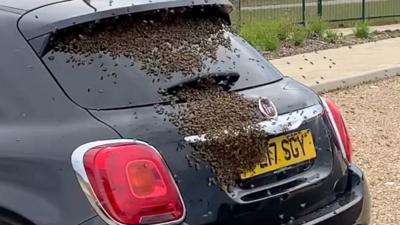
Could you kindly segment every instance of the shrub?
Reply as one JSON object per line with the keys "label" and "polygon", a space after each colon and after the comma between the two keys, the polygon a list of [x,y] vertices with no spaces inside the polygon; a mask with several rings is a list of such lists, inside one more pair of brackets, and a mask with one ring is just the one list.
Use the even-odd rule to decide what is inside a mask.
{"label": "shrub", "polygon": [[280,43],[279,39],[276,34],[272,33],[265,33],[265,34],[261,41],[260,42],[260,47],[264,49],[264,50],[273,51],[277,49],[280,45]]}
{"label": "shrub", "polygon": [[337,33],[338,32],[336,32],[332,30],[328,30],[328,32],[327,30],[324,36],[324,40],[329,43],[336,43],[338,41],[339,37]]}
{"label": "shrub", "polygon": [[307,28],[310,36],[321,36],[328,30],[329,26],[327,22],[318,18],[317,19],[313,19],[308,22],[307,24]]}
{"label": "shrub", "polygon": [[356,22],[354,29],[353,27],[353,32],[356,37],[361,38],[368,38],[370,34],[370,29],[369,25],[365,22],[358,22],[357,24]]}
{"label": "shrub", "polygon": [[283,41],[288,39],[290,35],[294,30],[295,25],[294,25],[293,21],[290,20],[289,17],[282,17],[277,20],[272,22],[272,26],[274,30],[275,28],[275,33],[276,33],[279,40]]}
{"label": "shrub", "polygon": [[279,39],[276,32],[276,27],[274,27],[273,23],[269,22],[253,22],[251,23],[242,25],[240,32],[243,37],[253,45],[258,48],[263,50],[267,50],[271,51],[275,50],[279,47],[280,43]]}
{"label": "shrub", "polygon": [[307,33],[306,29],[302,26],[296,26],[292,34],[291,40],[293,44],[297,46],[302,45],[307,37]]}

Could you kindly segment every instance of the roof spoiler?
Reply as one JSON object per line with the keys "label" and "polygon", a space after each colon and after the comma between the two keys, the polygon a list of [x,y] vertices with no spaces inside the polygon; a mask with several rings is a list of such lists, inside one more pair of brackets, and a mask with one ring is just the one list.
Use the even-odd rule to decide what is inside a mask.
{"label": "roof spoiler", "polygon": [[72,0],[50,4],[24,14],[19,21],[18,26],[21,32],[25,38],[39,55],[42,55],[48,43],[50,36],[59,30],[87,22],[110,18],[137,13],[156,10],[177,8],[184,7],[199,7],[214,6],[218,8],[225,16],[230,23],[229,13],[233,10],[233,5],[227,0],[137,0],[133,1],[129,0],[116,2],[111,4],[109,1],[91,0],[86,0],[82,1]]}
{"label": "roof spoiler", "polygon": [[233,7],[229,0],[136,0],[132,1],[130,0],[110,2],[108,1],[90,0],[80,1],[74,0],[72,1],[64,1],[44,6],[34,10],[30,11],[23,15],[19,21],[18,26],[24,37],[30,41],[37,38],[45,39],[43,36],[71,26],[84,23],[118,16],[162,9],[166,9],[183,7],[208,6],[216,6],[224,13],[228,15],[233,9]]}

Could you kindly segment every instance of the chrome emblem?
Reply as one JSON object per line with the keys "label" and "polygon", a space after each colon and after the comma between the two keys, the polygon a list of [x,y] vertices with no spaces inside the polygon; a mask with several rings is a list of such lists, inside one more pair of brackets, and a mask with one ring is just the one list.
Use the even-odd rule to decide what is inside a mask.
{"label": "chrome emblem", "polygon": [[260,97],[258,101],[258,106],[260,111],[263,116],[270,120],[275,119],[278,117],[278,113],[276,108],[275,106],[270,99],[264,97]]}

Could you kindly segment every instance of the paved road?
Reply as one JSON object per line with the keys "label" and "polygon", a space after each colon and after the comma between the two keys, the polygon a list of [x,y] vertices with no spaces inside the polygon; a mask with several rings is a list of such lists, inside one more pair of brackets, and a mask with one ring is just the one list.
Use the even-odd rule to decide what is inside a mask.
{"label": "paved road", "polygon": [[[255,6],[241,7],[241,10],[256,10],[275,9],[293,8],[297,8],[302,7],[302,3],[294,3],[290,4],[279,4],[273,5]],[[336,5],[347,4],[359,3],[361,4],[360,0],[331,0],[329,1],[324,1],[323,5],[326,6]],[[309,2],[305,4],[308,6],[306,7],[317,6],[317,2]],[[389,0],[365,0],[368,2],[378,2],[387,1]]]}
{"label": "paved road", "polygon": [[365,171],[369,180],[372,197],[372,225],[400,225],[400,151],[399,147],[400,137],[400,77],[396,77],[375,83],[362,85],[348,90],[344,90],[327,93],[326,95],[332,98],[342,108],[353,142],[355,160]]}

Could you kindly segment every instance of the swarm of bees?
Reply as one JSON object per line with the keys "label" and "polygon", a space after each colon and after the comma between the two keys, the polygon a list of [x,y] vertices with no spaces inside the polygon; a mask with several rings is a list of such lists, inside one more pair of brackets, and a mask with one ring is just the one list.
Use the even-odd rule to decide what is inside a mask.
{"label": "swarm of bees", "polygon": [[[147,75],[170,77],[178,72],[188,76],[197,75],[204,67],[204,62],[216,60],[218,47],[222,46],[229,50],[231,44],[229,38],[224,35],[229,29],[219,17],[185,17],[179,16],[170,18],[156,17],[143,19],[137,16],[114,23],[106,24],[76,33],[70,33],[62,37],[54,47],[54,51],[59,51],[72,54],[67,63],[74,63],[80,65],[90,64],[95,56],[108,55],[114,58],[121,57],[127,57],[132,59],[132,63],[140,62]],[[193,144],[193,152],[190,158],[199,163],[204,162],[210,165],[216,177],[211,179],[217,181],[221,187],[227,187],[235,184],[240,174],[249,171],[264,160],[269,138],[257,126],[261,116],[257,113],[257,106],[255,101],[247,99],[237,93],[227,91],[211,81],[201,82],[195,87],[183,87],[173,96],[184,104],[170,103],[178,109],[175,113],[167,114],[167,118],[176,126],[183,135],[192,135],[205,134],[206,141]],[[84,56],[85,60],[74,58],[74,55]]]}
{"label": "swarm of bees", "polygon": [[226,188],[229,186],[234,186],[240,177],[240,174],[254,169],[254,166],[261,163],[265,160],[265,151],[268,146],[268,137],[257,125],[262,119],[256,110],[257,106],[255,101],[245,98],[239,94],[234,92],[229,92],[211,82],[200,83],[196,88],[186,88],[181,90],[178,94],[178,98],[182,99],[186,103],[178,107],[177,113],[171,115],[170,121],[177,126],[184,135],[194,135],[205,134],[206,141],[194,143],[193,146],[194,150],[192,154],[194,161],[199,162],[207,162],[211,167],[220,186]]}
{"label": "swarm of bees", "polygon": [[215,60],[217,51],[219,46],[230,47],[230,39],[223,36],[229,28],[219,17],[190,17],[180,16],[162,17],[154,15],[140,18],[140,16],[130,17],[116,21],[106,22],[93,27],[89,26],[85,29],[62,36],[61,40],[57,40],[57,44],[54,48],[55,51],[75,54],[86,56],[86,61],[79,58],[72,57],[70,61],[79,64],[85,64],[93,60],[93,55],[98,54],[104,54],[116,58],[122,56],[132,59],[132,63],[137,62],[141,62],[145,71],[150,75],[159,76],[165,76],[169,77],[174,73],[178,72],[188,76],[196,74],[201,71],[204,61],[209,60]]}

